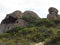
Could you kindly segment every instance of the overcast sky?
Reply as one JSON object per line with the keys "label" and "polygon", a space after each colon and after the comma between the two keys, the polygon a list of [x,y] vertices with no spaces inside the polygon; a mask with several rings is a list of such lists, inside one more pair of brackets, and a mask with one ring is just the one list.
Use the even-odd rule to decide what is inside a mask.
{"label": "overcast sky", "polygon": [[60,12],[60,0],[0,0],[0,23],[2,20],[2,18],[3,20],[7,13],[8,14],[14,12],[16,10],[21,10],[23,12],[26,10],[30,10],[36,12],[41,18],[45,18],[47,16],[48,12],[48,8],[50,7],[54,7],[58,9]]}

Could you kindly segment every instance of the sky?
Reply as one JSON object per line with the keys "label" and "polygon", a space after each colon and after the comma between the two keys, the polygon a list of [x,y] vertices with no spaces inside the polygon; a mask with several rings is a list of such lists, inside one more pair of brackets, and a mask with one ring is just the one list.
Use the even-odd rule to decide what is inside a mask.
{"label": "sky", "polygon": [[[0,22],[5,18],[6,14],[12,13],[13,12],[17,10],[19,10],[23,12],[27,10],[33,11],[38,14],[38,16],[42,18],[46,18],[47,16],[49,7],[54,7],[58,9],[60,11],[60,5],[59,7],[60,3],[60,0],[0,0]],[[60,13],[60,12],[59,12],[59,13]]]}

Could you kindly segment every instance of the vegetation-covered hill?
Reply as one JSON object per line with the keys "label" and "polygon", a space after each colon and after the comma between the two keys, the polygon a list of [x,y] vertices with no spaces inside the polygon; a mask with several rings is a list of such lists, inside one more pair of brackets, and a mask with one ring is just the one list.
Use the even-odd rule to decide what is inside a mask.
{"label": "vegetation-covered hill", "polygon": [[44,42],[44,45],[60,45],[60,15],[58,14],[58,10],[55,8],[51,7],[51,9],[50,7],[48,11],[49,11],[48,17],[47,15],[47,18],[39,18],[36,13],[35,13],[32,11],[27,11],[23,13],[20,11],[16,11],[12,13],[7,15],[5,19],[3,20],[2,21],[0,25],[0,45],[34,45],[35,43]]}
{"label": "vegetation-covered hill", "polygon": [[[24,45],[31,45],[31,42],[33,44],[34,43],[45,42],[45,45],[60,45],[60,37],[59,39],[60,35],[60,20],[54,20],[54,21],[46,19],[37,19],[39,20],[31,21],[31,23],[29,19],[28,24],[28,26],[24,27],[16,27],[12,29],[7,31],[4,33],[0,35],[0,43],[2,43],[2,42],[6,45],[19,45],[17,44]],[[25,20],[26,20],[26,19],[25,18]]]}

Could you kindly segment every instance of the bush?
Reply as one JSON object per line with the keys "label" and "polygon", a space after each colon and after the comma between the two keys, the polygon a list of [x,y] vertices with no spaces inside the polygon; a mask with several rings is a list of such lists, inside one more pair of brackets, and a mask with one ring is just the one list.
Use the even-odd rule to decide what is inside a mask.
{"label": "bush", "polygon": [[36,26],[43,26],[41,25],[48,27],[54,27],[55,25],[55,23],[54,22],[47,19],[41,19],[37,21]]}
{"label": "bush", "polygon": [[60,45],[60,36],[58,37],[51,38],[51,40],[50,40],[44,44],[47,45]]}

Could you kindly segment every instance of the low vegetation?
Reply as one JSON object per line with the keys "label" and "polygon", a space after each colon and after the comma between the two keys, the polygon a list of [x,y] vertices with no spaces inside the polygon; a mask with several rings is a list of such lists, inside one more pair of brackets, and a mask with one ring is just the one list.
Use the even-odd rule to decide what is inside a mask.
{"label": "low vegetation", "polygon": [[[31,43],[36,43],[43,42],[44,40],[45,44],[46,45],[60,45],[60,28],[58,28],[58,25],[60,27],[60,20],[53,20],[55,21],[50,20],[43,18],[45,19],[40,19],[36,20],[32,21],[34,20],[29,21],[31,20],[28,21],[29,25],[25,27],[16,27],[10,30],[9,30],[6,32],[0,35],[0,43],[2,43],[2,42],[7,45],[15,45],[19,44],[24,45],[31,45]],[[26,18],[25,20],[27,21]]]}

